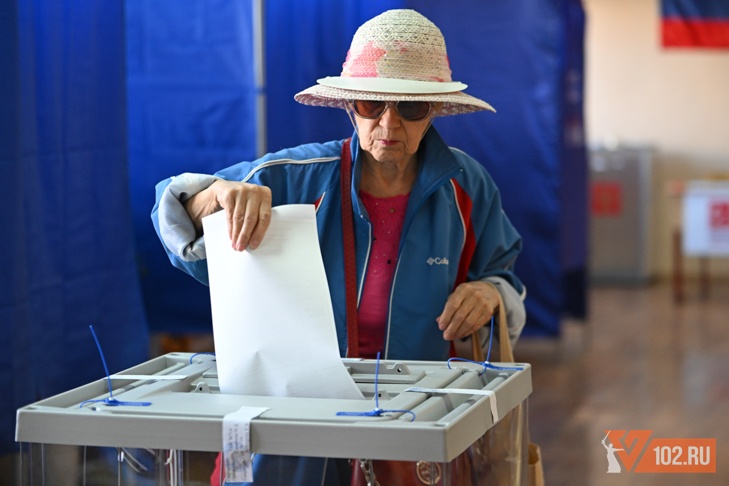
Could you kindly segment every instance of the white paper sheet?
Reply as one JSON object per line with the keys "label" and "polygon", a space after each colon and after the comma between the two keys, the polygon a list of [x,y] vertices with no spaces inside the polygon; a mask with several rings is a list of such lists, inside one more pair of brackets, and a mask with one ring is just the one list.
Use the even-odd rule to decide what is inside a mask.
{"label": "white paper sheet", "polygon": [[223,393],[254,395],[333,398],[364,398],[345,368],[339,355],[332,307],[318,241],[314,207],[310,205],[288,205],[273,208],[272,221],[262,243],[256,250],[234,251],[229,240],[224,210],[203,219],[208,266],[216,358],[220,388]]}

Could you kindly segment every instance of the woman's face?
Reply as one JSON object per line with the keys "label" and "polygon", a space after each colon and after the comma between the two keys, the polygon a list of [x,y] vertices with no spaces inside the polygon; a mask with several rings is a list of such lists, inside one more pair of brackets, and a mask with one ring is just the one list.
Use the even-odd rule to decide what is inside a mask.
{"label": "woman's face", "polygon": [[433,108],[430,115],[420,121],[409,121],[402,118],[393,105],[389,105],[381,116],[375,119],[367,119],[354,115],[360,140],[361,147],[379,163],[393,163],[399,165],[406,165],[417,152],[420,142],[429,126],[437,107]]}

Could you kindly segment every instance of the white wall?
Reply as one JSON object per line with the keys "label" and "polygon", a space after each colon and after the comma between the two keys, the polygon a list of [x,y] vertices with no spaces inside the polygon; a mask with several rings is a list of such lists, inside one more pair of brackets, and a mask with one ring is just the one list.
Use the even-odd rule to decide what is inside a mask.
{"label": "white wall", "polygon": [[[652,184],[653,197],[651,243],[651,267],[656,276],[667,276],[671,270],[670,233],[676,207],[670,205],[665,188],[669,180],[709,177],[721,173],[729,175],[729,50],[691,49],[664,49],[660,42],[660,0],[583,0],[587,18],[586,59],[586,120],[588,141],[593,146],[611,139],[629,145],[650,145],[655,151]],[[711,275],[729,276],[729,259],[711,261]],[[686,273],[694,273],[698,267],[694,261],[687,261]]]}

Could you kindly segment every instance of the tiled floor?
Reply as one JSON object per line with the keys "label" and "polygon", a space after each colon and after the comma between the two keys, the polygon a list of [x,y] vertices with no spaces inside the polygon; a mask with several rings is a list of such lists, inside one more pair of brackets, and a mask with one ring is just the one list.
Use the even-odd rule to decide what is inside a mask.
{"label": "tiled floor", "polygon": [[[590,315],[586,322],[566,322],[563,326],[563,334],[557,341],[523,339],[516,347],[516,359],[533,364],[533,393],[530,399],[531,439],[541,445],[547,485],[729,485],[729,282],[714,282],[707,300],[702,300],[690,288],[683,304],[674,304],[669,285],[663,284],[641,287],[594,287],[590,293]],[[608,430],[652,430],[651,438],[716,438],[717,473],[713,474],[642,474],[628,471],[624,465],[620,474],[608,474],[607,454],[601,443]],[[637,449],[624,445],[631,456]],[[656,455],[651,449],[646,454]]]}

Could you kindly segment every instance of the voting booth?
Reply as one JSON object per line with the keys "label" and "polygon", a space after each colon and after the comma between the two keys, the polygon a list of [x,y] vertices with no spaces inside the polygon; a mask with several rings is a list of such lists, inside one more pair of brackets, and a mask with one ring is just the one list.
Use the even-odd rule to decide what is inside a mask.
{"label": "voting booth", "polygon": [[[60,484],[51,467],[53,451],[60,445],[76,447],[77,465],[66,463],[64,469],[78,476],[78,484],[208,484],[215,457],[224,449],[224,419],[248,410],[258,410],[245,425],[247,431],[242,448],[254,454],[371,460],[409,461],[423,484],[440,485],[452,484],[456,459],[468,461],[468,474],[473,484],[481,484],[501,466],[509,466],[511,475],[526,475],[527,459],[527,399],[531,391],[531,369],[527,363],[489,364],[457,361],[437,362],[343,359],[343,364],[365,398],[360,400],[236,395],[219,393],[215,356],[172,352],[122,372],[24,407],[17,411],[16,440],[21,443],[22,483],[35,485]],[[514,457],[497,456],[504,437],[490,436],[507,418],[511,425],[510,440],[524,448]],[[98,473],[100,462],[106,465],[105,481],[93,482],[89,474]],[[192,469],[202,464],[204,472],[196,478]],[[292,361],[281,366],[296,366]]]}

